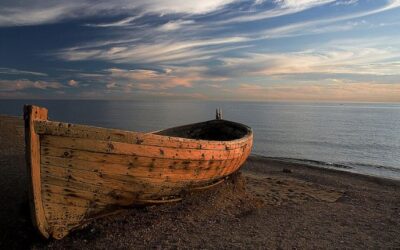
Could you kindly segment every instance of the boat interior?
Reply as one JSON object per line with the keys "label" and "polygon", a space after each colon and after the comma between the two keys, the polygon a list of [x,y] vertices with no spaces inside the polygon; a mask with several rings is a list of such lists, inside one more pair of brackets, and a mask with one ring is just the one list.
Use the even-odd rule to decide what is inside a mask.
{"label": "boat interior", "polygon": [[250,128],[244,125],[237,123],[229,121],[223,120],[213,120],[204,122],[187,125],[168,129],[156,132],[155,134],[159,135],[177,137],[189,139],[203,140],[218,141],[229,141],[239,139],[244,137],[249,134],[250,134],[251,130]]}

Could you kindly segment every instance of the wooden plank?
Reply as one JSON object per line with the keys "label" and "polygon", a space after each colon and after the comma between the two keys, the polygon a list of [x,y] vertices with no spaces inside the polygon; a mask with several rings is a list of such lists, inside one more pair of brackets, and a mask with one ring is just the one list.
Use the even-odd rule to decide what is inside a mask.
{"label": "wooden plank", "polygon": [[154,190],[144,189],[145,191],[135,193],[115,189],[97,184],[92,184],[84,183],[74,180],[66,180],[63,178],[47,175],[45,177],[46,181],[44,185],[46,188],[51,190],[50,192],[61,194],[66,192],[71,195],[90,201],[98,202],[112,205],[125,206],[129,206],[143,199],[156,199],[165,196],[178,195],[182,189],[176,188],[160,187],[157,193]]}
{"label": "wooden plank", "polygon": [[49,238],[48,226],[43,208],[41,186],[40,163],[40,146],[39,135],[35,133],[34,126],[34,122],[38,120],[47,120],[48,116],[48,112],[47,109],[29,105],[25,105],[24,108],[25,133],[26,153],[26,159],[28,171],[28,175],[30,179],[29,186],[30,204],[32,221],[35,227],[45,238]]}
{"label": "wooden plank", "polygon": [[109,178],[101,177],[92,172],[76,170],[71,170],[64,168],[46,165],[42,165],[42,175],[45,176],[44,183],[47,183],[46,180],[47,177],[54,177],[62,179],[68,181],[72,181],[95,185],[99,186],[99,188],[104,187],[111,189],[119,190],[128,192],[132,192],[134,193],[143,190],[141,183],[136,180],[132,178],[131,182],[124,181],[120,180],[110,180]]}
{"label": "wooden plank", "polygon": [[[57,166],[69,169],[83,170],[85,171],[94,172],[99,175],[107,174],[110,175],[114,175],[115,177],[128,175],[131,176],[140,177],[159,178],[160,176],[179,177],[182,179],[188,178],[192,176],[197,179],[207,178],[211,178],[216,175],[217,168],[222,168],[237,164],[238,159],[232,159],[225,161],[209,162],[203,161],[197,162],[201,164],[187,161],[173,162],[163,160],[143,162],[139,161],[133,165],[87,161],[75,158],[66,158],[43,155],[42,156],[41,164]],[[143,158],[147,160],[149,158]]]}
{"label": "wooden plank", "polygon": [[239,160],[240,162],[241,157],[237,157],[239,158],[235,158],[235,160],[232,164],[228,165],[227,165],[223,168],[222,169],[219,173],[220,176],[226,176],[232,173],[238,166]]}
{"label": "wooden plank", "polygon": [[47,147],[42,144],[41,151],[42,156],[51,156],[64,158],[69,159],[78,159],[90,162],[104,163],[111,164],[118,164],[129,165],[131,168],[143,166],[150,166],[151,164],[164,167],[169,166],[168,164],[179,167],[180,166],[184,165],[184,166],[188,165],[192,166],[199,165],[199,166],[216,164],[219,162],[223,162],[232,160],[234,159],[224,160],[193,160],[189,161],[184,159],[177,159],[155,158],[127,155],[112,154],[92,152],[87,151],[53,147]]}
{"label": "wooden plank", "polygon": [[86,185],[91,185],[96,186],[100,189],[105,188],[134,193],[139,193],[158,194],[162,191],[165,193],[172,192],[176,189],[180,189],[190,185],[195,185],[198,183],[203,183],[211,181],[220,177],[196,179],[194,176],[187,179],[179,179],[179,175],[175,178],[167,176],[159,179],[122,175],[120,176],[104,174],[100,175],[94,172],[85,171],[73,169],[68,169],[61,167],[46,165],[42,165],[44,179],[44,183],[47,183],[47,177],[55,177],[69,182],[73,181],[83,183]]}
{"label": "wooden plank", "polygon": [[129,192],[153,192],[157,193],[162,187],[172,189],[186,186],[188,184],[194,184],[197,182],[204,182],[223,177],[224,176],[213,175],[200,178],[193,174],[184,176],[176,175],[165,175],[152,177],[144,176],[121,175],[115,174],[108,174],[76,169],[68,169],[63,167],[48,165],[42,165],[43,175],[50,175],[68,180],[85,181],[89,184],[100,184],[105,187],[113,188]]}
{"label": "wooden plank", "polygon": [[239,147],[247,141],[246,138],[230,141],[219,141],[197,140],[175,137],[158,135],[151,133],[144,133],[102,128],[84,125],[71,124],[67,123],[51,121],[39,121],[35,123],[35,129],[38,134],[42,134],[66,137],[81,138],[127,143],[154,146],[159,146],[175,148],[197,149],[212,150],[219,150],[234,149]]}
{"label": "wooden plank", "polygon": [[[176,189],[179,189],[190,184],[196,184],[193,180],[187,181],[175,182],[160,180],[151,180],[143,178],[136,178],[128,175],[127,178],[122,180],[109,175],[104,174],[101,177],[92,172],[76,170],[69,171],[64,168],[52,166],[41,166],[45,169],[42,174],[44,184],[50,183],[49,180],[56,179],[63,181],[61,186],[66,186],[76,188],[80,190],[84,190],[90,187],[95,191],[92,192],[105,192],[102,190],[108,190],[110,194],[116,191],[123,192],[127,194],[139,194],[143,193],[152,194],[157,194],[163,191],[168,192],[166,191],[172,192]],[[204,182],[209,180],[199,180],[200,183]],[[67,185],[66,183],[71,183]]]}
{"label": "wooden plank", "polygon": [[132,204],[132,200],[133,202],[139,194],[117,190],[111,188],[87,184],[76,181],[68,181],[62,178],[55,177],[51,176],[45,176],[46,180],[45,187],[47,190],[47,192],[59,194],[63,195],[66,194],[70,196],[74,196],[88,201],[92,201],[97,203],[110,204],[117,204],[121,206],[126,206]]}
{"label": "wooden plank", "polygon": [[177,149],[165,148],[154,146],[150,146],[134,144],[106,141],[88,139],[53,136],[43,136],[42,141],[42,146],[82,150],[90,152],[94,152],[112,154],[117,154],[148,157],[153,158],[181,159],[184,160],[223,160],[235,158],[242,154],[243,152],[242,148],[238,148],[230,150],[220,151],[193,149]]}
{"label": "wooden plank", "polygon": [[108,204],[97,201],[98,202],[96,202],[92,200],[88,200],[75,195],[72,195],[64,190],[63,191],[59,193],[49,187],[45,189],[47,190],[43,193],[43,200],[45,205],[48,202],[57,203],[70,206],[87,207],[93,207],[91,206],[100,207],[104,207]]}

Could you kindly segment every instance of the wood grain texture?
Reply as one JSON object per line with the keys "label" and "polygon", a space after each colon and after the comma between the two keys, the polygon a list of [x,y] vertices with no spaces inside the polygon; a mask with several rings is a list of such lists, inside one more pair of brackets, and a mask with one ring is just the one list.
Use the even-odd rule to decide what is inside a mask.
{"label": "wood grain texture", "polygon": [[203,160],[207,161],[212,160],[223,160],[235,158],[243,154],[243,148],[238,148],[227,150],[208,150],[198,149],[176,148],[170,148],[161,146],[154,146],[133,144],[110,141],[97,140],[93,139],[74,138],[55,136],[44,136],[42,139],[42,144],[44,147],[49,146],[56,146],[59,148],[82,150],[90,152],[95,152],[109,154],[129,155],[134,156],[140,156],[152,158],[178,159],[183,160]]}
{"label": "wood grain texture", "polygon": [[[38,225],[45,237],[60,239],[66,236],[70,231],[80,227],[94,218],[108,214],[121,208],[134,205],[153,204],[179,200],[181,192],[189,190],[197,190],[220,183],[223,178],[238,170],[250,153],[253,139],[251,130],[243,125],[222,120],[206,122],[183,126],[152,133],[141,133],[47,121],[47,111],[45,119],[31,119],[30,128],[36,137],[34,141],[35,163],[39,166],[33,179],[40,180],[39,193],[33,193],[35,197],[40,197],[42,204],[36,211],[46,223]],[[215,140],[200,139],[206,138],[216,136]],[[202,125],[208,128],[202,132]],[[221,131],[227,135],[219,136]],[[173,136],[168,136],[170,132]]]}

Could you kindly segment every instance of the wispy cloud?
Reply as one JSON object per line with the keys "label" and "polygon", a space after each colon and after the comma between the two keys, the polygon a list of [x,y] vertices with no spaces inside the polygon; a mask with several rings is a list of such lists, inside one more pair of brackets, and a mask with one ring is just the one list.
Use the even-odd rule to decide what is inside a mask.
{"label": "wispy cloud", "polygon": [[55,82],[37,81],[33,81],[25,79],[21,79],[19,80],[0,80],[0,91],[9,92],[14,91],[18,91],[28,89],[39,89],[43,90],[50,89],[59,89],[64,87],[61,83]]}
{"label": "wispy cloud", "polygon": [[211,12],[217,10],[222,7],[235,1],[233,0],[204,0],[200,1],[192,0],[176,0],[172,1],[156,0],[145,0],[147,1],[142,1],[141,5],[143,6],[142,8],[149,12],[154,12],[163,14],[174,13],[202,14]]}
{"label": "wispy cloud", "polygon": [[133,21],[138,19],[142,17],[143,16],[140,15],[136,16],[128,17],[118,21],[106,23],[90,24],[85,24],[85,26],[92,27],[119,27],[132,25],[132,23]]}
{"label": "wispy cloud", "polygon": [[334,4],[337,5],[353,5],[358,4],[359,1],[357,0],[341,0],[343,1],[338,1]]}
{"label": "wispy cloud", "polygon": [[176,20],[174,21],[170,21],[166,23],[159,27],[159,30],[164,31],[171,31],[180,29],[185,26],[188,25],[196,23],[192,20]]}
{"label": "wispy cloud", "polygon": [[382,84],[370,82],[358,82],[329,79],[322,83],[294,84],[277,84],[268,86],[264,86],[251,84],[241,84],[239,87],[229,90],[228,94],[231,98],[249,100],[266,100],[271,101],[275,100],[284,101],[350,101],[355,102],[359,101],[366,102],[400,102],[400,85],[396,84]]}
{"label": "wispy cloud", "polygon": [[[324,0],[303,0],[299,1],[293,0],[276,0],[277,5],[276,8],[270,9],[264,11],[260,11],[255,13],[244,13],[240,15],[220,21],[219,24],[232,24],[239,23],[256,21],[284,16],[293,14],[305,11],[316,7],[325,5],[335,3],[335,5],[354,5],[359,1],[353,0],[346,1]],[[318,20],[319,24],[324,24],[353,19],[367,16],[380,13],[386,11],[400,7],[400,0],[387,0],[381,7],[375,8],[371,10],[367,10],[360,12],[345,15],[341,15],[337,17],[331,18],[319,19],[316,21],[312,21],[304,22],[306,24],[312,24]]]}
{"label": "wispy cloud", "polygon": [[20,4],[14,1],[2,1],[0,4],[0,26],[12,26],[35,25],[46,23],[53,23],[61,20],[67,18],[72,18],[77,16],[71,13],[77,13],[79,9],[85,7],[83,4],[76,2],[64,2],[61,4],[53,4],[49,2],[45,1],[41,2],[32,0],[24,2],[24,4]]}
{"label": "wispy cloud", "polygon": [[387,2],[387,3],[380,7],[369,10],[348,14],[341,15],[334,17],[330,17],[314,20],[308,20],[300,22],[292,23],[287,24],[272,28],[262,31],[258,31],[252,34],[250,33],[254,40],[277,38],[296,36],[301,36],[320,33],[324,33],[348,30],[360,24],[360,22],[348,22],[347,24],[339,23],[342,22],[365,17],[398,8],[400,7],[400,0],[391,0]]}
{"label": "wispy cloud", "polygon": [[270,76],[277,75],[307,74],[311,73],[326,74],[355,74],[378,75],[384,75],[399,74],[400,66],[399,60],[400,56],[400,51],[395,45],[398,40],[392,38],[393,48],[388,43],[386,47],[381,47],[380,44],[371,40],[343,40],[345,41],[338,40],[332,41],[317,48],[302,51],[287,53],[266,53],[262,54],[258,53],[247,54],[243,57],[229,58],[222,59],[226,67],[231,68],[233,71],[238,68],[242,69],[247,68],[250,76],[251,74],[268,75]]}
{"label": "wispy cloud", "polygon": [[400,0],[388,0],[385,4],[380,7],[374,9],[356,13],[347,15],[340,16],[336,18],[331,18],[326,20],[325,22],[333,22],[347,20],[364,17],[376,14],[394,9],[400,7]]}
{"label": "wispy cloud", "polygon": [[[209,60],[213,58],[215,54],[239,48],[237,46],[249,47],[251,42],[278,38],[337,32],[350,30],[365,23],[357,22],[351,22],[336,24],[333,23],[341,22],[378,13],[398,7],[400,0],[391,0],[386,4],[378,8],[354,14],[350,14],[322,19],[292,23],[247,33],[243,32],[238,36],[233,35],[229,36],[210,39],[209,37],[200,39],[188,38],[188,34],[192,33],[199,38],[202,29],[209,29],[202,24],[198,24],[193,20],[177,19],[169,21],[159,26],[146,29],[145,31],[139,30],[136,32],[142,37],[147,37],[152,33],[152,41],[143,41],[139,38],[130,38],[125,35],[117,37],[113,40],[101,42],[90,43],[60,50],[54,54],[60,58],[69,61],[92,60],[100,60],[118,63],[184,63],[202,60]],[[324,5],[333,2],[330,0],[306,0],[304,1],[274,1],[278,8],[271,10],[280,12],[283,10],[300,11],[317,6]],[[119,22],[105,25],[124,25],[129,23],[134,18],[130,17]],[[183,32],[171,34],[171,37],[166,37],[159,33],[179,31],[183,28]],[[215,30],[224,29],[224,27],[220,22],[216,22]],[[197,31],[185,29],[191,26],[196,26]],[[256,18],[258,15],[248,14],[246,18]],[[221,22],[231,22],[233,19],[227,19]],[[228,46],[241,43],[232,47]]]}
{"label": "wispy cloud", "polygon": [[[52,23],[67,19],[73,19],[103,14],[104,12],[118,14],[127,14],[135,12],[139,15],[148,13],[167,14],[181,13],[188,14],[205,14],[217,10],[222,7],[233,2],[235,0],[204,0],[200,1],[194,0],[176,0],[172,1],[156,0],[144,0],[130,1],[120,0],[108,1],[102,0],[94,2],[87,0],[54,1],[44,0],[40,1],[34,0],[25,0],[22,5],[18,1],[6,0],[0,3],[0,26],[29,25],[34,25],[48,23]],[[134,16],[114,23],[104,24],[99,24],[98,27],[124,26],[136,18]]]}
{"label": "wispy cloud", "polygon": [[178,87],[191,88],[196,81],[202,80],[201,74],[204,70],[204,68],[194,67],[187,67],[183,68],[177,67],[172,68],[166,68],[158,71],[141,69],[130,70],[115,68],[107,69],[109,81],[107,88],[116,88],[124,90],[126,93],[136,89],[145,90],[152,90],[159,91]]}
{"label": "wispy cloud", "polygon": [[26,75],[43,76],[47,76],[47,74],[46,73],[30,71],[21,70],[9,68],[0,68],[0,74],[15,75]]}
{"label": "wispy cloud", "polygon": [[264,11],[253,13],[245,13],[241,15],[218,22],[221,24],[227,24],[247,22],[256,21],[265,19],[274,18],[286,15],[288,15],[300,12],[319,6],[334,2],[336,0],[302,0],[298,1],[294,0],[276,0],[272,1],[276,4],[275,8]]}
{"label": "wispy cloud", "polygon": [[[246,38],[240,37],[228,37],[224,38],[186,41],[170,41],[154,43],[146,43],[123,46],[119,46],[104,48],[92,47],[94,48],[68,48],[56,53],[56,55],[63,59],[70,61],[85,60],[94,60],[94,59],[124,63],[130,62],[131,63],[153,63],[170,62],[186,60],[199,60],[206,56],[211,55],[218,51],[224,51],[235,48],[226,47],[227,45],[241,43],[246,41]],[[219,48],[215,48],[215,46],[219,46]],[[208,49],[202,49],[206,47]]]}

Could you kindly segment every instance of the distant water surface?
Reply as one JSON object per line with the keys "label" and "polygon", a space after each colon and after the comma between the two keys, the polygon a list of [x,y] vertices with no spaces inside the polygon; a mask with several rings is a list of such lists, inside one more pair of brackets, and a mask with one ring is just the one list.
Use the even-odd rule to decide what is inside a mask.
{"label": "distant water surface", "polygon": [[50,119],[105,127],[139,131],[153,131],[179,125],[212,119],[215,115],[215,108],[222,108],[224,119],[240,122],[248,125],[253,128],[255,135],[253,153],[269,157],[277,157],[292,161],[306,162],[314,165],[391,178],[400,179],[400,104],[383,104],[367,103],[363,104],[291,103],[230,102],[170,101],[151,102],[147,101],[89,101],[73,100],[69,101],[31,100],[0,100],[0,114],[21,115],[23,103],[35,104],[48,108]]}

